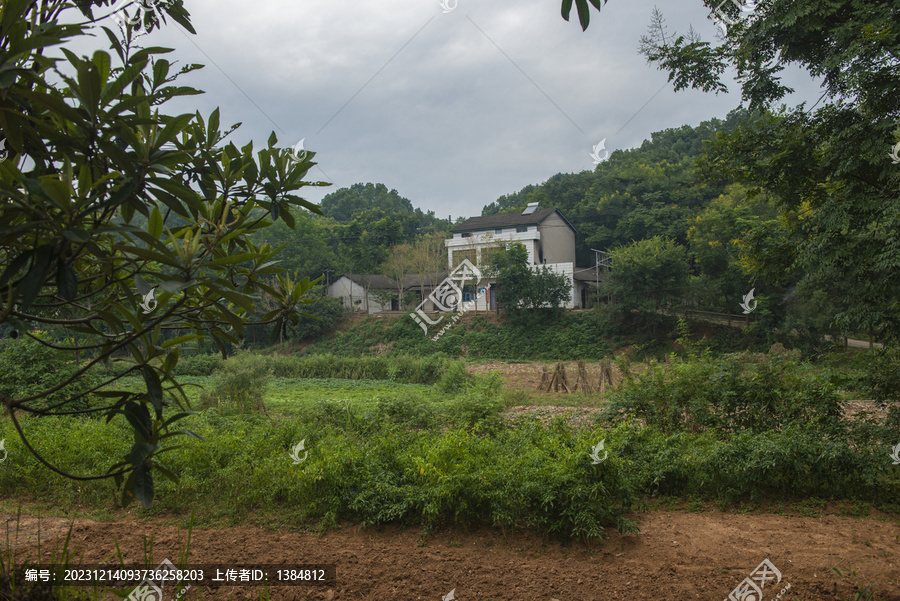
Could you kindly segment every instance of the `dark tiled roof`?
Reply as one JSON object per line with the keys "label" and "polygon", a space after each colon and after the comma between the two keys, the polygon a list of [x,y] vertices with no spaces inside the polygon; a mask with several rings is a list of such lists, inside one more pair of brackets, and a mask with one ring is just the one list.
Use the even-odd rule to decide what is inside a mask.
{"label": "dark tiled roof", "polygon": [[375,274],[341,274],[361,286],[373,289],[397,289],[397,283],[393,280],[383,275]]}
{"label": "dark tiled roof", "polygon": [[[378,274],[342,274],[342,276],[347,278],[359,285],[371,289],[376,289],[396,290],[398,286],[396,281],[386,276]],[[425,274],[422,279],[426,289],[436,285],[448,276],[448,271]],[[409,274],[403,277],[403,290],[420,289],[420,279],[418,274]]]}
{"label": "dark tiled roof", "polygon": [[537,225],[549,216],[555,212],[559,212],[560,215],[573,230],[578,232],[557,208],[546,208],[540,209],[529,215],[524,215],[520,212],[510,213],[503,213],[492,215],[470,218],[458,225],[452,228],[450,232],[461,232],[485,230],[507,227],[529,225]]}
{"label": "dark tiled roof", "polygon": [[[435,286],[446,278],[449,272],[445,271],[422,275],[421,282],[423,282],[425,287]],[[403,277],[403,286],[404,290],[411,289],[420,289],[420,278],[418,274],[409,274]]]}

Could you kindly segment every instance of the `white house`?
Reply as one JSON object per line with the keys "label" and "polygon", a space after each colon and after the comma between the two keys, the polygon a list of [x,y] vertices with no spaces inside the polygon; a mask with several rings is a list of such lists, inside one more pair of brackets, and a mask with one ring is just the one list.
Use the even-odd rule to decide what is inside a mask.
{"label": "white house", "polygon": [[[590,284],[595,282],[595,268],[575,268],[575,236],[577,231],[557,208],[541,209],[538,203],[530,203],[522,213],[506,213],[470,218],[451,229],[453,237],[445,241],[448,251],[448,266],[451,271],[466,259],[479,268],[486,264],[490,249],[504,246],[510,242],[516,242],[524,245],[528,253],[529,262],[536,268],[543,266],[564,275],[573,286],[566,308],[588,308],[591,303]],[[496,280],[484,278],[482,282],[463,291],[465,301],[475,300],[478,310],[496,309]]]}

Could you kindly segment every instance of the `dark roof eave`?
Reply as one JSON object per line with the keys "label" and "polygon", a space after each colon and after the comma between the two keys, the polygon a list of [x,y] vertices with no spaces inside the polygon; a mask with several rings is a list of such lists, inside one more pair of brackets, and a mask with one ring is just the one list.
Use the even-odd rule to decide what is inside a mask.
{"label": "dark roof eave", "polygon": [[[531,215],[523,215],[519,213],[507,213],[470,218],[449,230],[453,233],[487,231],[502,227],[539,225],[548,217],[554,213],[558,213],[570,228],[577,234],[578,231],[557,207],[539,210]],[[466,222],[484,220],[489,222],[483,225],[477,225],[466,227]]]}

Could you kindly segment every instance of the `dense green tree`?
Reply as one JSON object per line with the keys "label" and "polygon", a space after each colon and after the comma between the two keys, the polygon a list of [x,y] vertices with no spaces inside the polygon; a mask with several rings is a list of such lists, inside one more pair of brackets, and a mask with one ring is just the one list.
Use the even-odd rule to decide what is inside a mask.
{"label": "dense green tree", "polygon": [[[9,155],[0,167],[0,324],[11,325],[33,343],[48,345],[69,357],[80,350],[91,358],[78,369],[58,371],[56,380],[27,382],[50,389],[4,388],[0,400],[27,449],[50,470],[76,480],[115,478],[125,505],[135,498],[148,507],[154,498],[154,473],[177,478],[158,461],[167,439],[183,433],[177,423],[191,412],[162,415],[168,405],[186,406],[187,398],[174,375],[181,345],[209,337],[221,347],[238,341],[261,291],[272,295],[273,307],[260,321],[274,324],[273,334],[298,321],[310,281],[293,282],[281,276],[273,287],[268,279],[282,271],[272,264],[276,252],[267,245],[255,246],[250,236],[280,218],[293,225],[292,206],[319,211],[294,193],[304,186],[325,184],[305,182],[314,154],[293,162],[272,133],[265,148],[239,147],[224,140],[236,126],[221,132],[218,109],[204,119],[200,114],[166,115],[166,101],[200,92],[173,84],[177,78],[163,48],[133,49],[135,27],[127,25],[124,44],[110,28],[88,31],[94,7],[112,5],[112,1],[8,0],[0,7],[0,122]],[[134,430],[134,443],[128,455],[105,474],[88,476],[66,473],[50,463],[34,447],[19,425],[20,413],[43,415],[106,414],[108,418],[125,417]],[[106,406],[73,410],[85,395],[77,392],[47,408],[41,402],[92,372],[94,367],[124,352],[134,360],[126,373],[141,373],[147,389],[139,391],[116,389],[117,376],[99,383]],[[78,56],[63,45],[60,55],[51,55],[52,48],[97,31],[106,33],[112,53],[97,50],[90,58]],[[62,326],[79,335],[81,346],[47,340],[36,332],[45,325]],[[165,14],[193,32],[181,1],[159,6]],[[151,31],[160,22],[147,12],[143,25]],[[166,332],[188,332],[176,339],[165,339]]]}
{"label": "dense green tree", "polygon": [[410,200],[399,195],[397,190],[389,190],[384,184],[358,183],[347,188],[343,188],[330,193],[324,197],[320,204],[323,214],[342,223],[349,223],[365,214],[372,212],[381,215],[389,214],[402,215],[414,214],[415,210]]}
{"label": "dense green tree", "polygon": [[292,228],[283,219],[276,222],[271,226],[254,234],[251,238],[258,246],[267,243],[277,249],[276,259],[279,266],[290,272],[297,272],[299,276],[314,279],[323,276],[325,270],[337,264],[338,260],[328,240],[330,234],[323,219],[319,216],[293,208],[290,212],[295,224]]}
{"label": "dense green tree", "polygon": [[617,247],[612,251],[612,268],[607,281],[603,286],[603,293],[611,295],[613,299],[629,308],[637,309],[645,312],[658,310],[668,305],[679,304],[687,292],[689,273],[685,249],[675,241],[658,236],[636,242]]}
{"label": "dense green tree", "polygon": [[565,276],[557,273],[544,266],[539,268],[529,264],[527,250],[522,244],[511,243],[502,249],[498,249],[490,254],[485,270],[485,275],[497,279],[497,301],[507,313],[517,311],[523,308],[532,310],[546,308],[557,310],[571,297],[571,284]]}
{"label": "dense green tree", "polygon": [[[649,35],[641,41],[643,55],[667,72],[678,91],[689,87],[718,93],[728,91],[721,78],[727,67],[734,67],[746,101],[757,116],[733,131],[718,133],[703,168],[710,177],[725,176],[750,187],[750,194],[767,193],[787,215],[791,243],[783,247],[789,258],[774,257],[775,265],[802,272],[804,279],[841,302],[835,321],[842,328],[882,329],[887,337],[900,337],[900,218],[900,172],[887,155],[900,138],[900,101],[897,96],[900,80],[900,14],[893,3],[819,0],[796,2],[775,0],[759,4],[752,18],[740,18],[737,7],[725,2],[723,8],[734,21],[720,45],[713,47],[692,31],[686,36],[668,35],[661,15],[655,14]],[[824,103],[818,108],[801,105],[791,110],[776,107],[792,90],[782,83],[780,73],[789,64],[805,69],[812,77],[821,78]],[[834,279],[835,269],[844,276]]]}
{"label": "dense green tree", "polygon": [[[695,273],[699,278],[695,285],[697,299],[703,308],[734,312],[737,304],[750,288],[756,274],[743,266],[753,257],[744,257],[746,263],[742,263],[742,240],[769,221],[778,218],[777,209],[761,196],[745,202],[746,192],[741,186],[730,186],[723,195],[713,201],[689,222],[688,237],[690,253]],[[770,289],[787,285],[788,281],[767,280],[764,285],[755,284],[757,293],[763,292],[763,287]],[[799,274],[793,280],[799,279]]]}

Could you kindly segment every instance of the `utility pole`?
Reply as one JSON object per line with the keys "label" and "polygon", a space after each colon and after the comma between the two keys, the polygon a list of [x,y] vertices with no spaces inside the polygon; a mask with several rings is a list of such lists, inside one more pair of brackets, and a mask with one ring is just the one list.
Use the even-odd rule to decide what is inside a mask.
{"label": "utility pole", "polygon": [[[598,301],[599,299],[599,274],[601,265],[606,270],[611,269],[611,256],[609,253],[595,249],[591,249],[595,254],[595,276],[596,288],[598,292]],[[608,294],[608,304],[610,299]]]}

